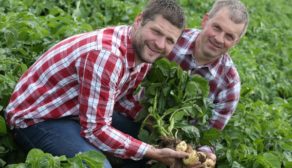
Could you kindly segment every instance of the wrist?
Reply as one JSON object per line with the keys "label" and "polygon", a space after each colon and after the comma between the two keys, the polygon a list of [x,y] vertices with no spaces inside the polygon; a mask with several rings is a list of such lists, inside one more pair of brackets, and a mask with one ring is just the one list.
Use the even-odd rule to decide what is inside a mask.
{"label": "wrist", "polygon": [[148,150],[146,151],[145,156],[147,158],[156,160],[158,157],[157,150],[159,150],[152,146],[149,146]]}

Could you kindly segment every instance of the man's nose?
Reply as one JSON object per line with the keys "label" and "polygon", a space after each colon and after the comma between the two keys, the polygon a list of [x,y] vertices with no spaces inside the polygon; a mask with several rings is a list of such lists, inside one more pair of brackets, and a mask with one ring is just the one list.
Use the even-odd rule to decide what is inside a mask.
{"label": "man's nose", "polygon": [[161,50],[165,49],[166,41],[166,39],[162,37],[160,38],[158,38],[156,42],[156,45],[159,50]]}
{"label": "man's nose", "polygon": [[224,33],[221,32],[221,33],[216,34],[215,38],[216,42],[221,44],[224,43]]}

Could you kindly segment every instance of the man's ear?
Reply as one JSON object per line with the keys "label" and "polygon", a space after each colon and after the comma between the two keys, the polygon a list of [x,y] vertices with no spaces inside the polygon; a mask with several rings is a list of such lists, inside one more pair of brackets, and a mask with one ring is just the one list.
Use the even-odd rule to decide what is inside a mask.
{"label": "man's ear", "polygon": [[240,38],[235,41],[235,45],[237,45],[240,41],[241,37],[238,37]]}
{"label": "man's ear", "polygon": [[141,25],[142,21],[142,13],[140,13],[140,14],[136,16],[133,27],[135,28],[133,29],[136,29]]}
{"label": "man's ear", "polygon": [[205,27],[207,22],[209,18],[209,15],[207,14],[206,13],[203,17],[201,24],[201,27],[204,28]]}

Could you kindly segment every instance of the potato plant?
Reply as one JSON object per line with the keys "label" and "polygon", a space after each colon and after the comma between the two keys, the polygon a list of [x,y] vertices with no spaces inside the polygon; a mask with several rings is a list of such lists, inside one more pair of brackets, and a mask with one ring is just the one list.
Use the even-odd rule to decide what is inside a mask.
{"label": "potato plant", "polygon": [[103,168],[103,162],[105,158],[106,157],[102,154],[98,152],[94,151],[90,151],[76,154],[75,156],[71,158],[67,158],[66,156],[54,156],[49,153],[45,153],[41,150],[37,149],[32,149],[28,154],[26,159],[24,163],[12,164],[8,165],[7,168],[41,168],[39,167],[48,168],[89,168],[87,167],[94,168]]}
{"label": "potato plant", "polygon": [[[200,76],[194,75],[190,75],[188,72],[184,71],[175,63],[163,58],[155,62],[150,72],[142,83],[140,89],[144,91],[144,97],[141,103],[144,107],[144,109],[137,118],[137,121],[142,122],[139,137],[142,140],[151,144],[163,147],[169,147],[175,149],[175,145],[182,140],[195,147],[202,145],[215,145],[216,139],[219,135],[219,132],[214,129],[208,129],[208,121],[210,117],[212,108],[212,103],[208,101],[209,87],[208,82]],[[208,137],[205,135],[212,135]]]}

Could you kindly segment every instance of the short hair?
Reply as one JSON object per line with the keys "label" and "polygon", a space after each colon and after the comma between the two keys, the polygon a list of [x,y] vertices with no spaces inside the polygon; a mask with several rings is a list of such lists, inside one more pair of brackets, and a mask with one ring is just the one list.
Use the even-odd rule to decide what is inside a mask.
{"label": "short hair", "polygon": [[185,27],[185,18],[183,10],[176,1],[177,0],[149,0],[149,2],[148,4],[145,8],[142,14],[142,25],[144,25],[150,20],[154,20],[157,15],[162,15],[164,19],[168,20],[170,23],[177,27],[177,28],[182,29]]}
{"label": "short hair", "polygon": [[244,23],[244,28],[240,36],[241,37],[246,33],[248,25],[249,19],[249,15],[247,10],[244,4],[239,0],[216,0],[216,1],[211,9],[208,13],[209,18],[211,18],[215,16],[217,12],[224,8],[228,8],[229,12],[230,18],[235,24]]}

